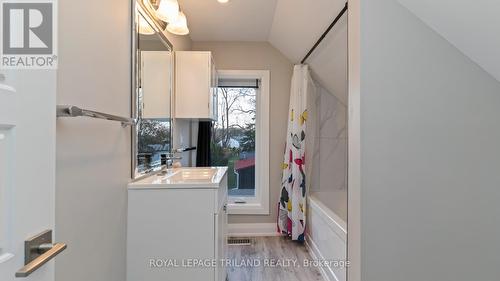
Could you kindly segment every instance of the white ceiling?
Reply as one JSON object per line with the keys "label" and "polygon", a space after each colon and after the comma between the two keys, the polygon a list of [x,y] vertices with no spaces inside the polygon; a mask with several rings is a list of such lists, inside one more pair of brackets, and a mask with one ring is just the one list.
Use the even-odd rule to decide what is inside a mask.
{"label": "white ceiling", "polygon": [[190,36],[193,41],[267,41],[273,20],[276,3],[276,0],[232,0],[226,4],[221,4],[216,0],[178,0],[182,10],[184,11],[187,17],[190,30]]}
{"label": "white ceiling", "polygon": [[[268,41],[294,63],[299,62],[343,7],[346,0],[231,0],[227,5],[221,5],[215,0],[178,0],[187,17],[192,41]],[[493,76],[500,81],[500,15],[500,1],[484,0],[467,1],[445,0],[397,0],[423,21]],[[347,64],[347,37],[346,20],[342,19],[314,53],[308,61],[314,76],[328,91],[345,101],[347,86],[346,68]]]}
{"label": "white ceiling", "polygon": [[[232,0],[227,4],[222,5],[215,0],[177,0],[187,16],[191,39],[195,41],[268,41],[288,58],[292,63],[299,63],[304,56],[343,8],[346,0]],[[347,33],[346,14],[329,34],[307,62],[311,67],[314,78],[331,93],[338,97],[341,101],[346,102],[347,90]]]}
{"label": "white ceiling", "polygon": [[275,47],[285,54],[294,63],[299,62],[322,34],[345,5],[345,0],[278,0],[269,38],[269,42]]}
{"label": "white ceiling", "polygon": [[465,1],[447,0],[400,0],[398,1],[429,26],[451,43],[467,56],[474,61],[500,82],[500,1],[484,0]]}

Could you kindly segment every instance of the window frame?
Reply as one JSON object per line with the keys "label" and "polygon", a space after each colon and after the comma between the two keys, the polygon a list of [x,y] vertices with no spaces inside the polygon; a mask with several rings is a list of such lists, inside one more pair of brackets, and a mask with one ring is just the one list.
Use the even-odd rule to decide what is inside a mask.
{"label": "window frame", "polygon": [[[256,164],[255,177],[255,196],[251,197],[244,197],[228,196],[228,214],[249,214],[253,215],[257,214],[264,215],[269,215],[269,147],[270,139],[269,130],[270,126],[269,122],[270,108],[270,70],[218,70],[218,77],[224,79],[260,79],[260,86],[256,98],[256,122],[255,126],[256,132],[256,139],[255,160]],[[245,203],[236,203],[236,201],[240,201],[244,199]]]}

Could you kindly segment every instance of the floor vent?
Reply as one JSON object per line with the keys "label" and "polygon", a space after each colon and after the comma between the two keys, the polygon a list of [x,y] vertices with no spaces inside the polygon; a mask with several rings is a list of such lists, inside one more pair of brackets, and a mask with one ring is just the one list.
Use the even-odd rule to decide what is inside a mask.
{"label": "floor vent", "polygon": [[228,245],[234,245],[243,246],[247,246],[252,245],[253,239],[244,237],[231,237],[229,238],[228,239]]}

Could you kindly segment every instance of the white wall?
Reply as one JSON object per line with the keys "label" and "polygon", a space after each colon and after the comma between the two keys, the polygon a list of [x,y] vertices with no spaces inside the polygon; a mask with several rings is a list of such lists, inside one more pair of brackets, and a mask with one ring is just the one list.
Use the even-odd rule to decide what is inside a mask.
{"label": "white wall", "polygon": [[[197,146],[197,141],[198,121],[194,120],[184,119],[175,119],[173,126],[173,149],[190,147]],[[196,166],[196,150],[189,151],[183,152],[177,155],[183,158],[180,160],[174,160],[179,162],[185,167]]]}
{"label": "white wall", "polygon": [[270,215],[229,215],[229,223],[272,223],[276,222],[277,216],[277,206],[280,194],[281,184],[281,165],[283,157],[283,151],[285,143],[287,115],[289,104],[290,89],[293,64],[276,49],[266,42],[193,42],[193,50],[205,50],[213,52],[214,60],[218,69],[235,70],[270,70],[271,74],[270,88],[270,145],[271,149],[270,154]]}
{"label": "white wall", "polygon": [[[57,124],[56,220],[57,241],[67,242],[68,248],[62,256],[56,260],[56,279],[78,281],[125,281],[126,227],[126,185],[130,179],[131,152],[130,130],[121,127],[119,123],[95,119],[84,118],[80,119],[58,119]],[[106,1],[91,0],[89,1],[59,1],[59,61],[57,99],[58,104],[72,104],[117,115],[130,116],[131,101],[130,80],[130,25],[131,17],[129,1],[118,0]]]}
{"label": "white wall", "polygon": [[[353,126],[360,119],[360,133],[350,139],[350,150],[361,150],[360,158],[356,159],[357,154],[350,155],[350,160],[360,162],[350,164],[350,203],[349,224],[362,233],[358,238],[349,225],[349,254],[353,262],[358,262],[361,254],[361,281],[465,280],[497,280],[500,275],[500,208],[499,199],[500,135],[498,128],[500,121],[500,83],[394,0],[359,0],[350,2],[350,9],[361,9],[351,12],[355,29],[361,16],[360,52],[355,30],[350,34],[355,37],[350,39],[353,54],[350,58],[351,73],[350,102]],[[350,281],[360,280],[359,275],[349,275]],[[478,13],[470,17],[481,17]]]}
{"label": "white wall", "polygon": [[500,17],[498,17],[498,11],[500,11],[500,2],[488,0],[463,1],[443,0],[399,0],[400,3],[406,7],[447,40],[451,42],[461,51],[482,67],[498,80],[500,81],[500,36],[495,36],[500,34]]}
{"label": "white wall", "polygon": [[[131,177],[131,133],[129,128],[122,128],[119,122],[83,118],[79,119],[58,119],[57,124],[56,222],[56,241],[68,243],[68,249],[56,260],[56,279],[60,281],[125,281],[127,185]],[[117,115],[130,116],[131,100],[130,77],[131,53],[130,37],[131,1],[121,0],[102,1],[90,0],[88,1],[59,1],[59,62],[57,100],[57,104],[72,104]],[[190,37],[176,38],[170,37],[177,48],[190,47]]]}
{"label": "white wall", "polygon": [[177,35],[167,32],[169,31],[164,31],[164,35],[165,34],[167,38],[173,46],[174,51],[191,50],[192,46],[192,42],[190,36],[188,35],[185,36]]}
{"label": "white wall", "polygon": [[348,118],[347,122],[348,130],[348,208],[347,235],[347,256],[350,262],[350,266],[347,270],[347,280],[352,281],[361,281],[361,204],[360,200],[361,184],[361,108],[360,104],[361,98],[361,40],[361,0],[352,0],[349,2],[348,17],[348,78]]}

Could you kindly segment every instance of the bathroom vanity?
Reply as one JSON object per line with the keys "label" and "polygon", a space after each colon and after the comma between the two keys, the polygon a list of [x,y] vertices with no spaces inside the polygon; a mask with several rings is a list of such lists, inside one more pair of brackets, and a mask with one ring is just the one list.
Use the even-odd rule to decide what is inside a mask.
{"label": "bathroom vanity", "polygon": [[182,168],[171,170],[165,175],[157,174],[129,184],[128,189],[127,275],[127,281],[160,281],[169,280],[212,281],[222,281],[226,279],[225,263],[227,244],[226,230],[227,220],[226,204],[227,198],[227,167],[212,167],[210,168]]}
{"label": "bathroom vanity", "polygon": [[164,31],[167,25],[157,17],[155,7],[146,1],[137,1],[135,6],[132,47],[133,68],[132,95],[132,107],[134,123],[132,127],[132,177],[135,181],[128,185],[127,268],[127,281],[157,281],[174,280],[205,281],[222,281],[226,279],[225,263],[227,239],[226,235],[227,215],[226,211],[227,191],[227,167],[167,169],[171,161],[180,157],[172,145],[173,134],[174,72],[177,79],[177,104],[185,115],[180,117],[210,120],[216,119],[217,95],[217,72],[210,52],[184,52],[179,54],[175,64],[173,48]]}

